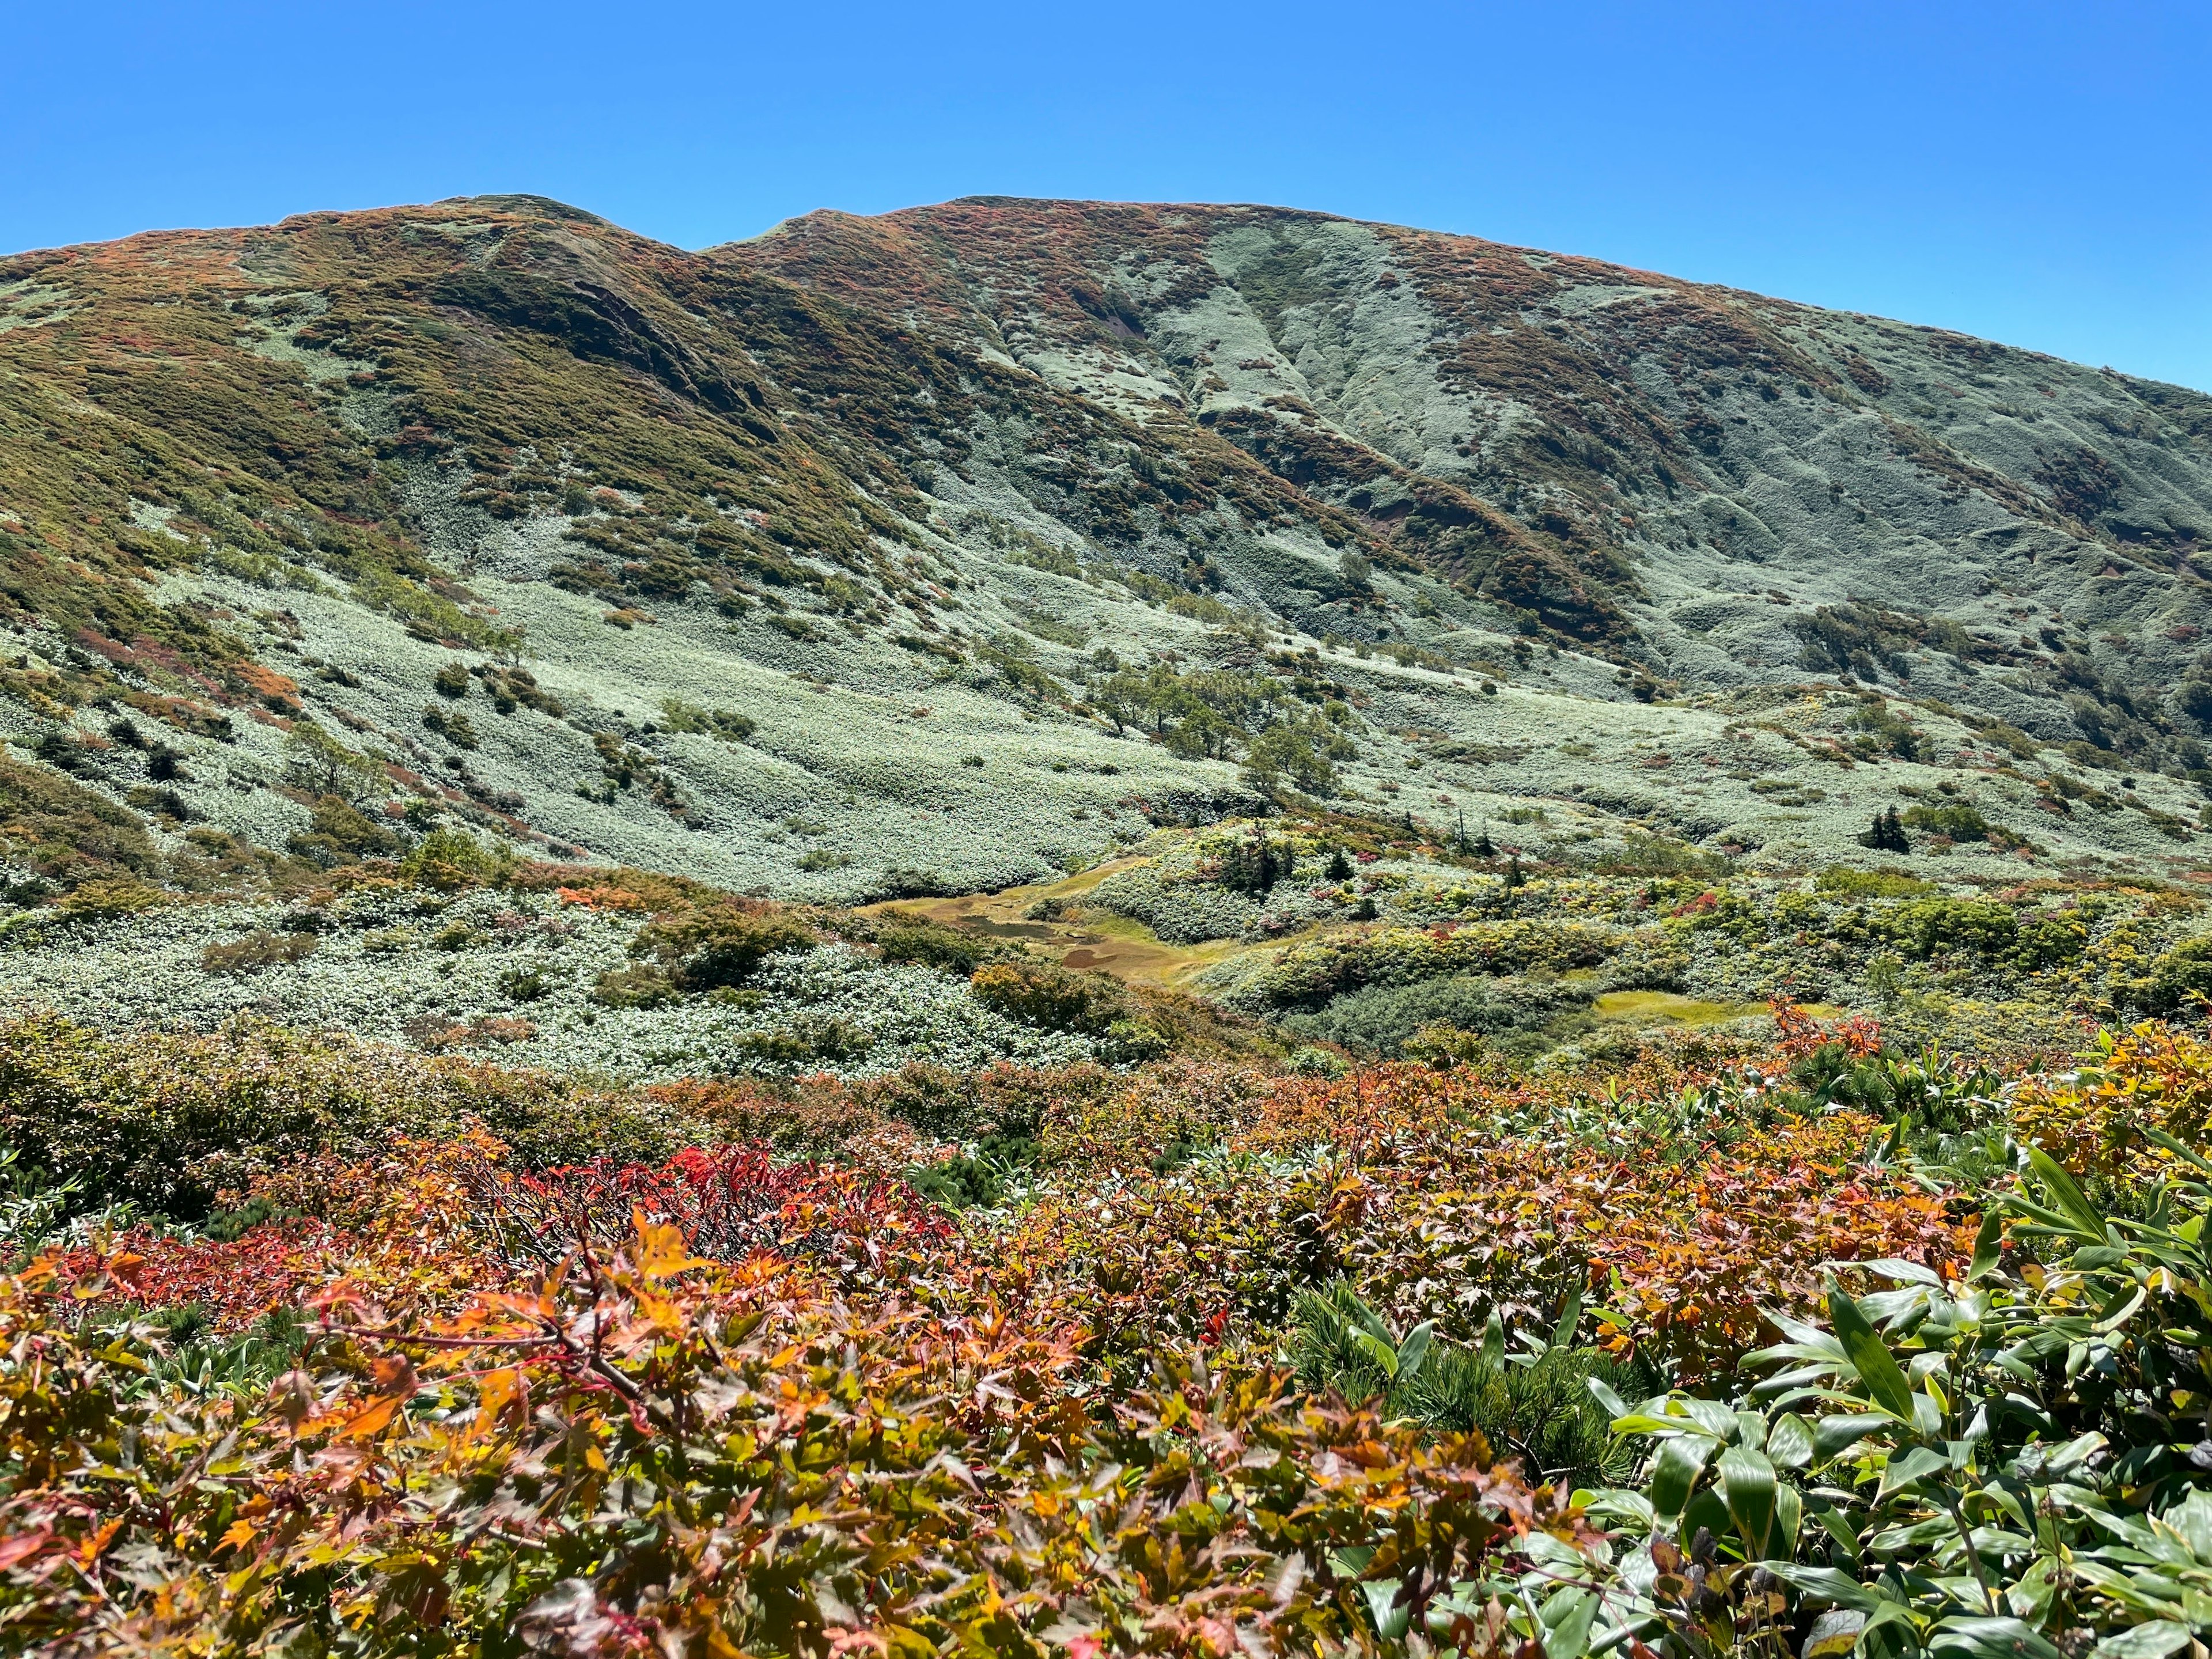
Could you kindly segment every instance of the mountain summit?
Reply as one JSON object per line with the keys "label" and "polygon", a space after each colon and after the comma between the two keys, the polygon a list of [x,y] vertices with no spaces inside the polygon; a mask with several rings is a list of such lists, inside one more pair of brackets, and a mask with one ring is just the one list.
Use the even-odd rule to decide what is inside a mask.
{"label": "mountain summit", "polygon": [[2191,864],[2212,701],[2204,558],[2212,540],[2212,398],[1963,337],[1483,241],[1278,209],[969,199],[872,218],[818,211],[751,240],[688,253],[542,198],[503,195],[23,254],[0,262],[0,602],[15,647],[0,662],[0,811],[11,882],[75,883],[117,863],[208,882],[392,848],[450,819],[564,857],[617,860],[782,896],[845,898],[1000,885],[1091,862],[1154,824],[1260,809],[1284,790],[1427,824],[1540,822],[1554,848],[1660,833],[1761,860],[1851,857],[1872,813],[1925,794],[2002,829],[1965,854]]}

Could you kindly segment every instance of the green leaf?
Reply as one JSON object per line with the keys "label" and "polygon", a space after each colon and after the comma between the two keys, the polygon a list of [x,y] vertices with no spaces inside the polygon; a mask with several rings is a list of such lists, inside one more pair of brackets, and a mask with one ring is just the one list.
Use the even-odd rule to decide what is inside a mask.
{"label": "green leaf", "polygon": [[1741,1445],[1732,1445],[1723,1450],[1717,1468],[1723,1497],[1745,1548],[1747,1560],[1765,1555],[1774,1518],[1776,1485],[1775,1468],[1765,1454]]}
{"label": "green leaf", "polygon": [[1913,1392],[1906,1377],[1856,1303],[1839,1287],[1832,1286],[1827,1299],[1831,1324],[1860,1379],[1876,1404],[1908,1425],[1914,1422]]}
{"label": "green leaf", "polygon": [[1846,1558],[1855,1562],[1858,1559],[1861,1547],[1857,1533],[1851,1528],[1844,1516],[1831,1504],[1824,1502],[1815,1511],[1815,1519]]}
{"label": "green leaf", "polygon": [[1613,1422],[1613,1432],[1626,1434],[1686,1434],[1720,1439],[1710,1427],[1687,1416],[1664,1416],[1632,1410]]}
{"label": "green leaf", "polygon": [[1360,1587],[1366,1599],[1379,1635],[1385,1640],[1395,1641],[1404,1638],[1410,1627],[1412,1611],[1411,1601],[1397,1601],[1402,1580],[1363,1580]]}
{"label": "green leaf", "polygon": [[1990,1656],[1990,1659],[2067,1659],[2062,1650],[2021,1620],[2009,1617],[1953,1617],[1940,1620],[1929,1645],[1932,1651],[1960,1650]]}
{"label": "green leaf", "polygon": [[2136,1284],[2130,1293],[2112,1311],[2102,1315],[2091,1328],[2094,1334],[2108,1334],[2118,1331],[2146,1301],[2148,1294],[2147,1287]]}
{"label": "green leaf", "polygon": [[1833,1568],[1801,1565],[1770,1560],[1763,1564],[1776,1577],[1802,1592],[1867,1614],[1874,1614],[1884,1606],[1887,1599],[1873,1586],[1865,1585],[1850,1575]]}
{"label": "green leaf", "polygon": [[1801,1650],[1801,1659],[1843,1659],[1855,1649],[1867,1618],[1863,1612],[1837,1607],[1816,1617]]}
{"label": "green leaf", "polygon": [[[1585,1378],[1586,1387],[1590,1395],[1612,1418],[1619,1419],[1630,1415],[1630,1408],[1616,1392],[1595,1376]],[[1617,1427],[1614,1432],[1621,1432]]]}
{"label": "green leaf", "polygon": [[1975,1239],[1972,1265],[1968,1276],[1969,1282],[1978,1280],[1999,1266],[2002,1257],[2002,1211],[1993,1205],[1984,1215]]}
{"label": "green leaf", "polygon": [[1388,1376],[1395,1379],[1399,1368],[1399,1352],[1390,1344],[1365,1329],[1353,1329],[1349,1334],[1352,1344],[1381,1367]]}
{"label": "green leaf", "polygon": [[1494,1308],[1486,1322],[1481,1347],[1483,1359],[1493,1369],[1503,1369],[1505,1357],[1505,1336],[1502,1316]]}
{"label": "green leaf", "polygon": [[1551,1339],[1551,1346],[1572,1346],[1583,1308],[1583,1297],[1580,1290],[1570,1292],[1565,1299]]}
{"label": "green leaf", "polygon": [[1802,1520],[1803,1499],[1796,1487],[1786,1480],[1778,1480],[1775,1494],[1775,1515],[1774,1529],[1767,1547],[1786,1558],[1793,1555]]}
{"label": "green leaf", "polygon": [[1589,1590],[1571,1586],[1555,1593],[1541,1609],[1540,1620],[1547,1627],[1542,1645],[1547,1659],[1580,1659],[1588,1650],[1589,1632],[1601,1603],[1599,1597]]}
{"label": "green leaf", "polygon": [[1656,1458],[1649,1484],[1649,1494],[1656,1514],[1669,1518],[1681,1513],[1716,1443],[1701,1435],[1686,1435],[1663,1441]]}
{"label": "green leaf", "polygon": [[1785,1468],[1805,1468],[1813,1462],[1814,1453],[1814,1431],[1804,1418],[1795,1413],[1786,1413],[1776,1418],[1769,1426],[1765,1438],[1765,1450],[1773,1462]]}
{"label": "green leaf", "polygon": [[2029,1163],[2061,1211],[2069,1218],[2077,1235],[2088,1243],[2100,1245],[2108,1242],[2107,1224],[2103,1216],[2092,1206],[2068,1172],[2040,1148],[2030,1145],[2025,1148]]}
{"label": "green leaf", "polygon": [[2161,1659],[2189,1644],[2192,1636],[2189,1626],[2172,1620],[2150,1620],[2107,1636],[2093,1650],[2096,1659]]}
{"label": "green leaf", "polygon": [[1935,1272],[1923,1264],[1896,1258],[1885,1258],[1869,1261],[1864,1264],[1869,1270],[1901,1283],[1917,1285],[1936,1289],[1942,1289],[1942,1280]]}
{"label": "green leaf", "polygon": [[1410,1378],[1419,1373],[1430,1351],[1433,1337],[1434,1321],[1425,1321],[1412,1330],[1400,1346],[1395,1356],[1396,1367],[1394,1375],[1401,1378]]}
{"label": "green leaf", "polygon": [[1895,1425],[1887,1416],[1866,1413],[1826,1415],[1820,1419],[1814,1435],[1815,1456],[1823,1460],[1834,1456],[1866,1437],[1890,1430]]}
{"label": "green leaf", "polygon": [[2212,1176],[2212,1162],[2209,1162],[2198,1152],[2165,1131],[2153,1126],[2143,1125],[2141,1131],[2153,1142],[2171,1152],[2202,1173]]}
{"label": "green leaf", "polygon": [[1949,1466],[1948,1458],[1926,1447],[1914,1447],[1891,1459],[1883,1471],[1878,1495],[1886,1497]]}

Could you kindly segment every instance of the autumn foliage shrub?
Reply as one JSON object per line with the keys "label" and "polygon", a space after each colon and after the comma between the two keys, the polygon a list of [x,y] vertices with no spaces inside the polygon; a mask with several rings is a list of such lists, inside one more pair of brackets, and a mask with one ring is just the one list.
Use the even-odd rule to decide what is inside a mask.
{"label": "autumn foliage shrub", "polygon": [[40,1361],[0,1370],[0,1394],[16,1454],[0,1475],[0,1604],[12,1642],[57,1655],[185,1647],[238,1653],[289,1644],[323,1650],[720,1654],[1232,1652],[1249,1643],[1283,1655],[1371,1649],[1374,1620],[1398,1605],[1468,1653],[1505,1653],[1531,1638],[1500,1595],[1536,1561],[1600,1547],[1564,1497],[1528,1486],[1474,1435],[1431,1441],[1357,1409],[1302,1399],[1278,1374],[1164,1351],[1148,1383],[1102,1404],[1085,1398],[1077,1351],[1055,1332],[991,1312],[950,1318],[910,1305],[822,1300],[773,1267],[731,1272],[696,1260],[678,1229],[636,1218],[630,1237],[605,1255],[567,1258],[521,1292],[485,1296],[445,1316],[330,1287],[310,1351],[266,1389],[167,1401],[142,1387],[145,1338],[125,1333],[88,1344],[58,1313],[52,1267],[0,1299],[0,1341]]}
{"label": "autumn foliage shrub", "polygon": [[[1393,1654],[1430,1651],[1568,1659],[1597,1639],[1594,1597],[1626,1582],[1574,1504],[1461,1430],[1487,1422],[1538,1467],[1643,1480],[1585,1381],[1660,1378],[1735,1435],[1744,1357],[1833,1307],[1836,1279],[1966,1287],[2005,1254],[2027,1284],[2066,1284],[1984,1222],[1984,1201],[2011,1178],[1914,1159],[1917,1093],[1969,1100],[1960,1136],[2039,1135],[2086,1171],[2168,1168],[2212,1116],[2212,1048],[2154,1026],[2115,1037],[2081,1070],[1996,1085],[1887,1054],[1871,1020],[1822,1021],[1780,1002],[1771,1042],[1684,1033],[1606,1071],[1387,1063],[1330,1079],[1228,1056],[964,1073],[921,1064],[872,1079],[699,1080],[605,1098],[451,1060],[381,1060],[349,1045],[251,1030],[125,1046],[52,1020],[1,1046],[0,1099],[26,1123],[95,1125],[155,1099],[209,1145],[242,1127],[245,1210],[204,1234],[146,1225],[65,1242],[0,1285],[0,1395],[13,1462],[0,1462],[0,1629],[46,1651],[174,1647],[592,1652]],[[1434,1348],[1435,1377],[1374,1383],[1368,1403],[1302,1395],[1297,1333],[1320,1291],[1390,1333],[1395,1358]],[[597,1103],[687,1133],[563,1160],[483,1133],[495,1109],[530,1127]],[[1035,1157],[1000,1210],[957,1214],[958,1158],[1021,1139]],[[1881,1066],[1897,1074],[1882,1111],[1845,1103],[1841,1082]],[[186,1370],[166,1327],[223,1359],[222,1383]],[[1678,1659],[1721,1659],[1653,1626],[1636,1638]],[[396,1099],[415,1089],[414,1122],[458,1124],[409,1138]],[[1340,1365],[1308,1377],[1362,1392],[1364,1372]]]}
{"label": "autumn foliage shrub", "polygon": [[2016,1133],[2078,1175],[2153,1180],[2176,1169],[2175,1155],[2150,1139],[2148,1131],[2161,1132],[2195,1151],[2212,1150],[2212,1045],[2195,1032],[2145,1023],[2120,1033],[2101,1033],[2094,1049],[2074,1070],[2030,1076],[2018,1085],[2012,1109]]}
{"label": "autumn foliage shrub", "polygon": [[734,900],[699,905],[658,916],[642,930],[632,946],[633,955],[654,959],[682,990],[695,993],[741,986],[769,956],[781,951],[809,950],[818,939],[813,929],[795,915],[768,906],[745,908]]}
{"label": "autumn foliage shrub", "polygon": [[777,1161],[767,1147],[750,1145],[708,1152],[690,1148],[659,1167],[603,1161],[531,1173],[515,1171],[491,1155],[456,1160],[453,1170],[470,1204],[472,1224],[489,1235],[500,1254],[514,1261],[555,1263],[577,1250],[618,1249],[635,1218],[678,1229],[691,1252],[727,1264],[762,1256],[822,1265],[868,1277],[881,1273],[893,1257],[922,1266],[953,1237],[945,1218],[899,1181],[830,1165]]}

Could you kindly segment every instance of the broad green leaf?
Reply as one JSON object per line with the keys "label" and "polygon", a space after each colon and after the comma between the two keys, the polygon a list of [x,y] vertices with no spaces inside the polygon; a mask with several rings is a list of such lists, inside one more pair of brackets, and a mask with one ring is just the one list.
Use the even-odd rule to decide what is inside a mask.
{"label": "broad green leaf", "polygon": [[1711,1439],[1717,1438],[1708,1426],[1687,1416],[1662,1416],[1643,1412],[1632,1411],[1614,1420],[1611,1426],[1614,1432],[1624,1434],[1684,1434]]}
{"label": "broad green leaf", "polygon": [[2031,1145],[2024,1148],[2030,1164],[2060,1210],[2069,1218],[2077,1235],[2090,1243],[2103,1244],[2108,1241],[2106,1220],[2088,1200],[2069,1174],[2042,1149]]}
{"label": "broad green leaf", "polygon": [[2185,1540],[2198,1563],[2212,1565],[2212,1493],[2200,1487],[2191,1490],[2179,1504],[2172,1505],[2159,1518],[2160,1522]]}
{"label": "broad green leaf", "polygon": [[1869,1261],[1864,1264],[1869,1271],[1900,1282],[1941,1289],[1942,1281],[1936,1273],[1923,1265],[1902,1259],[1884,1258]]}
{"label": "broad green leaf", "polygon": [[2188,1644],[2192,1637],[2188,1625],[2171,1620],[2149,1620],[2104,1638],[2093,1650],[2096,1659],[2160,1659]]}
{"label": "broad green leaf", "polygon": [[1827,1298],[1831,1322],[1851,1364],[1874,1402],[1908,1425],[1914,1422],[1913,1392],[1905,1374],[1853,1300],[1838,1286],[1831,1286]]}
{"label": "broad green leaf", "polygon": [[1354,1329],[1349,1333],[1352,1343],[1382,1368],[1387,1376],[1395,1378],[1398,1373],[1399,1358],[1397,1350],[1386,1341],[1364,1329]]}
{"label": "broad green leaf", "polygon": [[1844,1515],[1832,1507],[1825,1504],[1815,1511],[1815,1517],[1825,1531],[1848,1559],[1856,1562],[1860,1554],[1860,1540]]}
{"label": "broad green leaf", "polygon": [[2154,1126],[2146,1124],[2142,1126],[2141,1132],[2155,1144],[2172,1153],[2200,1172],[2212,1176],[2212,1162],[2209,1162],[2198,1152],[2165,1131]]}
{"label": "broad green leaf", "polygon": [[1586,1589],[1572,1586],[1555,1593],[1541,1609],[1540,1619],[1547,1629],[1542,1643],[1547,1659],[1580,1659],[1588,1651],[1590,1630],[1601,1605],[1599,1596]]}
{"label": "broad green leaf", "polygon": [[1395,1344],[1395,1336],[1379,1314],[1363,1299],[1354,1297],[1351,1300],[1349,1316],[1358,1326],[1380,1340]]}
{"label": "broad green leaf", "polygon": [[1668,1439],[1662,1443],[1649,1481],[1649,1493],[1655,1512],[1665,1518],[1680,1515],[1686,1505],[1696,1482],[1713,1449],[1714,1443],[1701,1435],[1685,1435]]}
{"label": "broad green leaf", "polygon": [[1492,1369],[1503,1369],[1505,1355],[1505,1334],[1501,1316],[1494,1308],[1486,1322],[1481,1346],[1482,1358]]}
{"label": "broad green leaf", "polygon": [[1388,1642],[1403,1638],[1411,1626],[1412,1601],[1396,1601],[1402,1584],[1401,1579],[1362,1581],[1360,1587],[1367,1601],[1379,1635]]}
{"label": "broad green leaf", "polygon": [[2100,1431],[2091,1431],[2074,1438],[2049,1455],[2045,1466],[2048,1470],[2057,1473],[2077,1468],[2109,1443],[2106,1436]]}
{"label": "broad green leaf", "polygon": [[1802,1565],[1771,1560],[1762,1563],[1772,1575],[1800,1591],[1871,1616],[1887,1602],[1878,1587],[1864,1584],[1853,1576],[1833,1568]]}
{"label": "broad green leaf", "polygon": [[2052,1600],[2060,1568],[2057,1558],[2041,1554],[2004,1590],[2004,1598],[2013,1614],[2032,1623],[2040,1624]]}
{"label": "broad green leaf", "polygon": [[1814,1449],[1816,1456],[1823,1460],[1832,1457],[1869,1435],[1891,1430],[1896,1425],[1889,1417],[1869,1413],[1831,1414],[1821,1419],[1814,1432]]}
{"label": "broad green leaf", "polygon": [[1764,1453],[1742,1445],[1731,1445],[1722,1451],[1717,1468],[1723,1497],[1746,1550],[1747,1559],[1764,1556],[1774,1520],[1776,1482],[1775,1468]]}
{"label": "broad green leaf", "polygon": [[1734,1411],[1720,1402],[1693,1397],[1686,1397],[1679,1401],[1680,1406],[1709,1433],[1725,1443],[1739,1437],[1740,1425]]}
{"label": "broad green leaf", "polygon": [[1879,1494],[1885,1497],[1949,1467],[1948,1458],[1926,1447],[1914,1447],[1891,1459],[1883,1470]]}
{"label": "broad green leaf", "polygon": [[1805,1468],[1812,1463],[1814,1453],[1814,1431],[1804,1418],[1795,1413],[1785,1413],[1776,1418],[1769,1426],[1765,1441],[1765,1450],[1775,1463],[1790,1468]]}
{"label": "broad green leaf", "polygon": [[2146,1287],[2138,1284],[2115,1310],[2100,1317],[2092,1328],[2093,1334],[2107,1334],[2116,1332],[2143,1305],[2148,1295]]}
{"label": "broad green leaf", "polygon": [[[1590,1376],[1585,1379],[1586,1387],[1590,1395],[1612,1418],[1617,1419],[1629,1415],[1629,1407],[1616,1392],[1597,1377]],[[1614,1432],[1621,1431],[1616,1425]]]}
{"label": "broad green leaf", "polygon": [[1559,1317],[1552,1334],[1551,1345],[1555,1346],[1572,1347],[1582,1315],[1583,1297],[1578,1289],[1569,1293],[1562,1307]]}
{"label": "broad green leaf", "polygon": [[1814,1620],[1801,1649],[1801,1659],[1842,1659],[1854,1650],[1867,1619],[1864,1612],[1838,1607],[1823,1613]]}
{"label": "broad green leaf", "polygon": [[1398,1349],[1395,1357],[1396,1367],[1394,1375],[1402,1378],[1410,1378],[1419,1373],[1431,1349],[1434,1330],[1434,1321],[1425,1321],[1412,1330]]}
{"label": "broad green leaf", "polygon": [[1941,1620],[1929,1645],[1932,1651],[1963,1650],[1990,1656],[1993,1659],[2067,1659],[2060,1649],[2022,1621],[2010,1617],[1959,1617]]}
{"label": "broad green leaf", "polygon": [[1802,1521],[1803,1499],[1796,1487],[1787,1480],[1778,1480],[1776,1486],[1774,1530],[1769,1540],[1768,1547],[1787,1557],[1794,1554]]}

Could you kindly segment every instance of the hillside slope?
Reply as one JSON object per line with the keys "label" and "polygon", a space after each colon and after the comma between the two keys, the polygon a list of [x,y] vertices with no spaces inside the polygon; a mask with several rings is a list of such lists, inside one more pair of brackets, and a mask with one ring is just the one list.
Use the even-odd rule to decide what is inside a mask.
{"label": "hillside slope", "polygon": [[1000,885],[1081,866],[1158,823],[1258,809],[1269,786],[1455,827],[1498,817],[1553,854],[1658,831],[1784,865],[1849,855],[1872,811],[1923,794],[2008,829],[1959,847],[1966,864],[2038,856],[2191,865],[2212,673],[2200,661],[2212,516],[2212,399],[1974,340],[1464,239],[1273,210],[971,200],[869,219],[820,212],[750,242],[690,254],[538,198],[485,198],[21,255],[0,262],[0,597],[15,648],[0,661],[0,793],[11,884],[24,893],[118,867],[208,885],[395,846],[448,817],[565,856],[621,860],[784,896],[848,898]]}

